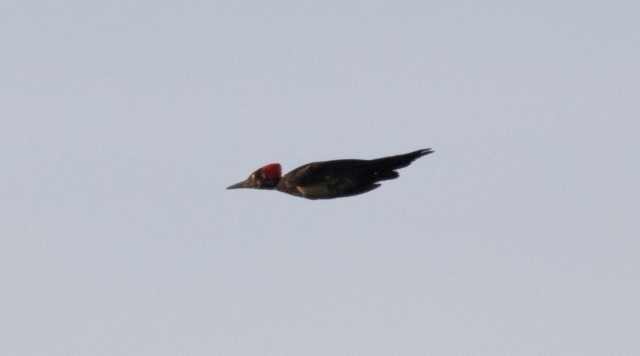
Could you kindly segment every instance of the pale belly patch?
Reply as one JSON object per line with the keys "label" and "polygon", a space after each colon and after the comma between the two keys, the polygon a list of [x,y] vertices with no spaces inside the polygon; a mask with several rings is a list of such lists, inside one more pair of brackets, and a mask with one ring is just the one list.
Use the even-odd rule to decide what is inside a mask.
{"label": "pale belly patch", "polygon": [[312,186],[300,187],[301,186],[296,187],[303,197],[310,199],[314,199],[331,197],[335,195],[335,192],[330,189],[327,185],[321,184]]}

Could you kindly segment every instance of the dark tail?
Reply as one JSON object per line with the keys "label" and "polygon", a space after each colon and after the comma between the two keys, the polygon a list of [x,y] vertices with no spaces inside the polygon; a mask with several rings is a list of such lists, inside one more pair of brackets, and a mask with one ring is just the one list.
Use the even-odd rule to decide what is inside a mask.
{"label": "dark tail", "polygon": [[[435,152],[430,149],[424,149],[405,154],[387,157],[371,160],[377,170],[388,171],[392,171],[403,168],[409,166],[412,162],[421,157],[429,154]],[[393,179],[392,177],[387,179]]]}

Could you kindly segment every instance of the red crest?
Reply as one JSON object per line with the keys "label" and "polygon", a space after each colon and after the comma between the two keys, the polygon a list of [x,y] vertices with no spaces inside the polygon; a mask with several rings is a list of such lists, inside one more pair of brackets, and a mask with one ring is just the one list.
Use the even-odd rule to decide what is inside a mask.
{"label": "red crest", "polygon": [[276,181],[274,180],[279,180],[281,177],[281,165],[277,163],[273,163],[275,164],[270,164],[265,166],[261,168],[261,172],[265,177],[267,180]]}

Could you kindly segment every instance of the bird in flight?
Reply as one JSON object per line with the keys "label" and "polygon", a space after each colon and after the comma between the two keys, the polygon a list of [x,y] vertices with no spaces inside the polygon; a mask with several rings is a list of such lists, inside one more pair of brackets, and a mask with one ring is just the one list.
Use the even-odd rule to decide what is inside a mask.
{"label": "bird in flight", "polygon": [[246,180],[228,187],[227,189],[249,188],[258,189],[275,190],[296,196],[314,200],[319,199],[329,199],[354,196],[372,191],[380,186],[378,182],[399,178],[399,173],[395,171],[408,166],[415,160],[421,157],[434,152],[430,149],[422,149],[415,152],[369,160],[345,159],[310,163],[297,168],[281,177],[281,165],[277,163],[269,164],[253,172]]}

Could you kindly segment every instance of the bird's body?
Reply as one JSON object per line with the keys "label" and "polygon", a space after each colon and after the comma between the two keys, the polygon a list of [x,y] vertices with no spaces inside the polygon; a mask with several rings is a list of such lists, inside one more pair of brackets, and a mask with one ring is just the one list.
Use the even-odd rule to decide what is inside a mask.
{"label": "bird's body", "polygon": [[281,169],[279,164],[271,164],[258,169],[246,180],[229,187],[227,189],[247,188],[264,189],[274,189],[292,195],[309,199],[328,199],[358,195],[374,190],[380,186],[379,182],[398,178],[399,174],[395,170],[406,167],[419,158],[433,152],[430,148],[405,154],[370,160],[361,160],[351,159],[309,163],[295,169],[284,176],[280,176]]}

